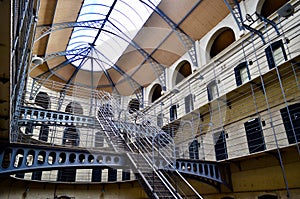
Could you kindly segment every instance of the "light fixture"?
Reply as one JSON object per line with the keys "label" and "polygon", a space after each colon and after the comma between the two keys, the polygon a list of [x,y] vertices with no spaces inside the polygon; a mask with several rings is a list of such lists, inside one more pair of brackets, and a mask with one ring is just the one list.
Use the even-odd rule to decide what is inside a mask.
{"label": "light fixture", "polygon": [[204,78],[204,76],[200,74],[199,75],[199,76],[194,79],[199,80],[203,80]]}
{"label": "light fixture", "polygon": [[286,4],[279,9],[278,8],[277,12],[279,16],[287,18],[288,17],[292,15],[293,15],[294,11],[294,7],[289,3]]}
{"label": "light fixture", "polygon": [[171,93],[176,94],[180,92],[180,90],[179,89],[175,87],[174,89],[170,91]]}
{"label": "light fixture", "polygon": [[43,63],[44,62],[43,58],[37,56],[33,56],[35,57],[32,57],[32,63],[35,65],[39,65]]}

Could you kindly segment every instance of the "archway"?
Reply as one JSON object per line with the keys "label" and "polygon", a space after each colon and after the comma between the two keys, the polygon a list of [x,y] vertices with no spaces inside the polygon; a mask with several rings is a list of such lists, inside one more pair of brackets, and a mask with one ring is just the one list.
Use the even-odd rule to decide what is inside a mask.
{"label": "archway", "polygon": [[212,58],[218,54],[235,41],[235,36],[233,30],[230,28],[223,28],[219,30],[212,36],[211,41],[212,41],[211,48],[210,46],[208,53],[209,51],[210,58]]}
{"label": "archway", "polygon": [[261,16],[265,17],[266,18],[270,16],[270,15],[276,11],[286,3],[289,1],[287,0],[266,0],[259,2],[257,9],[257,12],[261,14]]}
{"label": "archway", "polygon": [[48,94],[46,92],[42,92],[42,91],[38,93],[35,98],[35,105],[39,106],[45,109],[49,109],[51,104],[50,98]]}
{"label": "archway", "polygon": [[180,62],[175,70],[175,85],[176,85],[182,81],[183,79],[187,77],[191,74],[192,74],[192,70],[191,65],[188,61],[185,60],[185,61]]}
{"label": "archway", "polygon": [[162,96],[162,89],[161,85],[157,84],[155,84],[152,88],[150,94],[150,100],[152,103]]}
{"label": "archway", "polygon": [[76,102],[71,102],[66,106],[65,111],[65,112],[69,113],[78,114],[83,114],[83,109],[80,103]]}
{"label": "archway", "polygon": [[275,195],[265,194],[266,195],[258,196],[258,199],[277,199],[279,198]]}
{"label": "archway", "polygon": [[130,114],[131,114],[139,110],[140,104],[139,100],[135,98],[136,99],[133,99],[129,102],[128,107],[129,110],[128,110]]}

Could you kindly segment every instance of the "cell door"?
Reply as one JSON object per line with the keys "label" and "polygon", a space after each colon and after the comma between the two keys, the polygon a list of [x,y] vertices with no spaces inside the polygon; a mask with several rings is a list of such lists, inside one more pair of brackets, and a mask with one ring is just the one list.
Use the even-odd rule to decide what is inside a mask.
{"label": "cell door", "polygon": [[245,123],[244,124],[246,132],[247,139],[249,151],[251,153],[253,153],[265,150],[265,144],[262,130],[261,125],[260,119],[259,118],[255,118],[255,119],[250,120]]}

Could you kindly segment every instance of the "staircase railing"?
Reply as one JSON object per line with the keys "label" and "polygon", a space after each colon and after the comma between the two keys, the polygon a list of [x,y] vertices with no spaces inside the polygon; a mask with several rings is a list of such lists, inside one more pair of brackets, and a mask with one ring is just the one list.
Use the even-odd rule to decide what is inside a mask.
{"label": "staircase railing", "polygon": [[[144,153],[143,154],[136,145],[127,145],[122,150],[127,151],[127,155],[132,164],[135,168],[135,172],[139,179],[142,180],[142,184],[144,187],[146,186],[149,197],[154,198],[161,198],[166,197],[177,198],[181,198],[180,195],[176,194],[175,190],[170,183],[159,174],[153,166],[152,162],[148,159]],[[120,148],[116,145],[118,145],[118,139],[122,138],[125,144],[125,138],[121,136],[115,124],[110,117],[113,115],[110,109],[111,105],[108,106],[106,102],[105,106],[100,106],[97,114],[97,118],[102,128],[105,132],[108,137],[110,143],[116,151],[120,151]],[[132,153],[136,151],[139,153]]]}
{"label": "staircase railing", "polygon": [[[144,115],[140,117],[145,119],[141,119],[143,122],[142,128],[147,129],[151,129],[152,132],[155,132],[155,137],[151,140],[147,139],[147,143],[148,147],[152,147],[152,153],[153,163],[163,176],[167,178],[168,180],[180,195],[184,196],[184,198],[202,198],[197,192],[190,184],[175,168],[176,164],[175,153],[174,154],[175,148],[172,136],[168,134],[161,130],[158,126],[152,125],[151,121],[154,121],[155,118],[152,116],[142,114],[144,113],[139,113],[139,115]],[[145,148],[145,142],[140,148]],[[171,170],[172,172],[167,172]]]}
{"label": "staircase railing", "polygon": [[[138,173],[148,187],[151,192],[156,193],[152,195],[155,198],[161,196],[160,192],[169,191],[174,198],[202,198],[197,192],[179,172],[175,168],[175,148],[172,135],[165,132],[155,125],[153,125],[154,118],[137,110],[131,113],[121,108],[119,103],[109,94],[104,92],[100,92],[98,98],[100,105],[97,116],[98,121],[108,137],[115,150],[119,150],[116,146],[116,137],[120,138],[126,143],[127,153],[128,157],[136,168]],[[155,184],[154,181],[160,181]],[[123,116],[119,114],[123,112]],[[163,188],[158,186],[166,186]],[[171,169],[174,172],[170,172]]]}

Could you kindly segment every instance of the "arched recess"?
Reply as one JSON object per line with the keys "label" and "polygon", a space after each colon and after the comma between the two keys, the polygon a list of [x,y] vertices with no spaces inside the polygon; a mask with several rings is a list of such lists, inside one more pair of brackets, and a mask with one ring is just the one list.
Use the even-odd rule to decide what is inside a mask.
{"label": "arched recess", "polygon": [[79,129],[78,129],[74,126],[69,126],[71,127],[66,127],[63,133],[63,139],[62,143],[63,145],[74,146],[79,146],[80,139],[79,136]]}
{"label": "arched recess", "polygon": [[135,98],[136,99],[133,99],[129,102],[128,106],[128,110],[130,114],[131,114],[139,110],[140,106],[140,104],[139,100]]}
{"label": "arched recess", "polygon": [[35,98],[35,105],[41,107],[45,109],[50,109],[51,103],[49,95],[45,92],[42,92],[42,91],[38,93]]}
{"label": "arched recess", "polygon": [[71,102],[66,106],[65,111],[65,112],[70,113],[79,114],[83,114],[83,109],[80,103],[76,102]]}
{"label": "arched recess", "polygon": [[262,16],[266,18],[270,16],[270,15],[276,11],[286,3],[290,1],[288,0],[262,0],[258,3],[256,11]]}
{"label": "arched recess", "polygon": [[159,84],[155,84],[152,88],[149,95],[149,101],[152,103],[156,100],[162,96],[162,86]]}
{"label": "arched recess", "polygon": [[235,36],[234,32],[231,28],[227,27],[224,27],[215,32],[213,36],[211,38],[208,44],[207,49],[207,53],[209,54],[209,58],[212,58],[218,54],[235,41]]}
{"label": "arched recess", "polygon": [[[80,134],[79,130],[76,126],[72,125],[66,127],[63,133],[63,139],[62,144],[65,145],[75,146],[79,146],[80,138],[79,134]],[[65,111],[66,113],[81,114],[83,114],[83,109],[79,102],[71,102],[66,106]]]}
{"label": "arched recess", "polygon": [[258,196],[258,199],[277,199],[279,198],[275,195],[267,194],[260,196]]}
{"label": "arched recess", "polygon": [[186,60],[182,61],[181,61],[176,68],[173,76],[173,80],[174,84],[173,84],[174,86],[181,82],[182,80],[192,74],[192,68],[190,63]]}
{"label": "arched recess", "polygon": [[[44,109],[50,109],[51,105],[51,101],[49,95],[45,92],[41,91],[36,95],[35,100],[35,105]],[[39,137],[39,141],[40,140],[47,142],[49,133],[49,126],[48,126],[44,124],[40,127]],[[31,133],[32,132],[32,128],[27,126],[26,131]]]}

